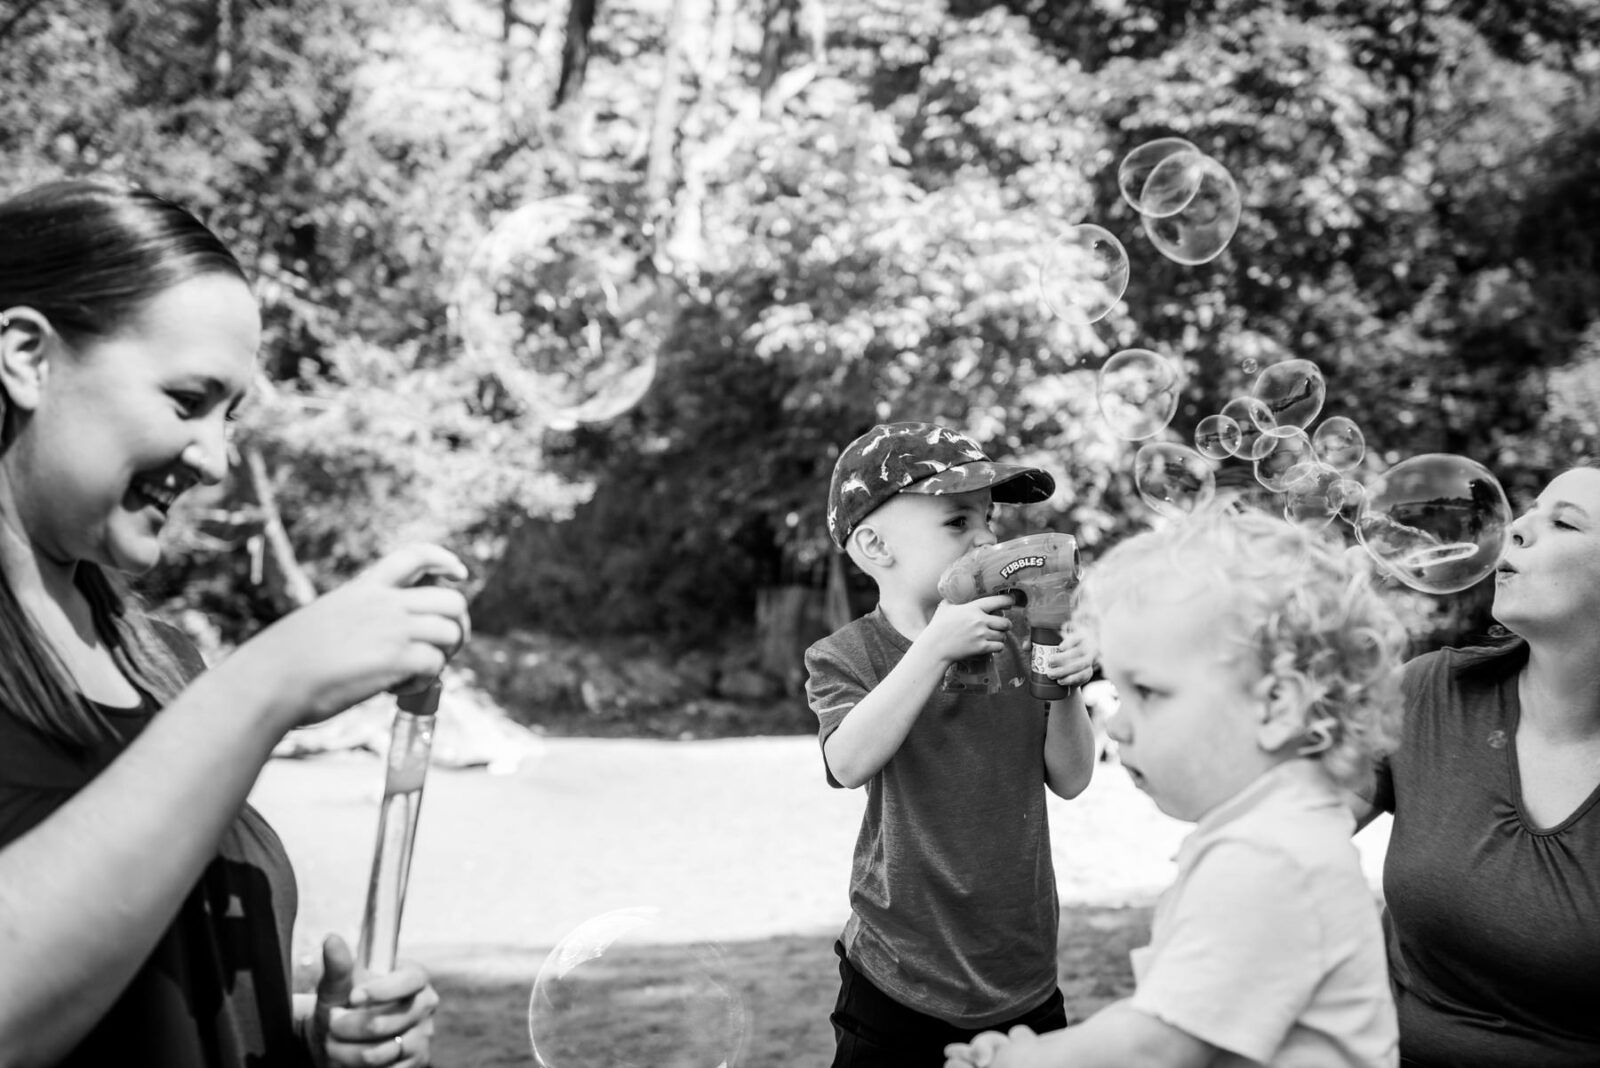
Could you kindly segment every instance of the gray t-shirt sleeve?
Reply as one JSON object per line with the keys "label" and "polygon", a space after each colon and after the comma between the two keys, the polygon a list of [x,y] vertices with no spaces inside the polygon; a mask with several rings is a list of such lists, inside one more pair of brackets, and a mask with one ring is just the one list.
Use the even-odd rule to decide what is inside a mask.
{"label": "gray t-shirt sleeve", "polygon": [[808,704],[819,720],[818,740],[823,749],[824,768],[829,786],[844,788],[826,765],[826,741],[847,715],[869,691],[869,687],[851,668],[841,644],[831,637],[818,641],[807,650],[804,660],[807,671],[806,692]]}

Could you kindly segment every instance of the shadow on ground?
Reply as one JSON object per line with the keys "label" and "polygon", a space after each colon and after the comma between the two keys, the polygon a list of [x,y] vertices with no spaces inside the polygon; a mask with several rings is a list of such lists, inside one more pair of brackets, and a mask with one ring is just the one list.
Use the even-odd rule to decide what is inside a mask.
{"label": "shadow on ground", "polygon": [[[619,945],[604,957],[577,963],[559,1002],[540,1005],[538,1027],[549,1068],[715,1068],[733,1052],[728,1020],[719,1010],[728,1003],[708,974],[737,993],[744,1009],[743,1046],[729,1068],[825,1068],[832,1056],[833,1038],[827,1018],[837,990],[837,967],[830,934],[782,936],[714,945],[710,958],[705,945]],[[548,952],[457,948],[450,953],[427,953],[442,1000],[433,1061],[440,1068],[534,1067],[528,1013],[535,980]],[[1078,1021],[1133,990],[1128,951],[1148,941],[1150,908],[1069,907],[1063,911],[1058,970],[1070,1020]]]}

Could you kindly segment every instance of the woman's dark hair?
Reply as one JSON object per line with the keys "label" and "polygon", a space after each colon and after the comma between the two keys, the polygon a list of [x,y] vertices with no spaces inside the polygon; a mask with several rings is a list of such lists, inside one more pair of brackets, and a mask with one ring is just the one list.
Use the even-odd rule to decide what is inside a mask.
{"label": "woman's dark hair", "polygon": [[[102,180],[66,180],[39,185],[0,202],[0,312],[24,306],[43,316],[69,347],[114,333],[136,317],[155,296],[189,279],[219,273],[248,281],[240,264],[218,237],[185,209],[147,190]],[[18,601],[9,576],[0,567],[0,714],[11,715],[71,748],[86,748],[110,736],[110,725],[78,691],[62,661]],[[84,561],[76,567],[75,580],[91,606],[97,631],[130,681],[160,703],[170,700],[183,685],[184,670],[120,578]],[[0,456],[9,448],[15,431],[8,399],[0,389]]]}

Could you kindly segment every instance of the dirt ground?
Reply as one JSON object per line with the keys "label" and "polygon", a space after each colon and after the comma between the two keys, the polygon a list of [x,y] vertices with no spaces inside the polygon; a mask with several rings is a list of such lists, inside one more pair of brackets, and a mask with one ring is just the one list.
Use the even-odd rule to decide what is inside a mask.
{"label": "dirt ground", "polygon": [[[735,961],[758,945],[770,967],[772,946],[803,953],[804,992],[771,996],[829,999],[835,982],[826,948],[846,917],[849,862],[864,795],[827,787],[812,737],[764,737],[688,742],[543,738],[517,766],[489,770],[434,767],[426,784],[402,933],[401,956],[417,959],[460,992],[493,989],[505,1006],[525,1006],[540,964],[557,941],[583,921],[617,908],[654,905],[663,919],[641,934],[678,942],[701,940],[726,946]],[[269,762],[251,798],[278,830],[295,864],[302,897],[295,949],[297,970],[314,968],[322,935],[335,931],[355,942],[375,838],[384,763],[373,753],[344,751]],[[1161,815],[1115,764],[1102,764],[1086,794],[1073,802],[1049,799],[1055,862],[1063,909],[1109,931],[1123,906],[1146,907],[1170,878],[1173,854],[1188,826]],[[1374,885],[1388,834],[1382,820],[1356,839]],[[524,1018],[504,1020],[500,1047],[527,1049]],[[533,1063],[523,1054],[453,1058],[459,1064]],[[827,1040],[823,1008],[803,1041],[814,1044]],[[1064,931],[1063,938],[1095,937],[1095,930]],[[778,1049],[790,1038],[763,1036]]]}

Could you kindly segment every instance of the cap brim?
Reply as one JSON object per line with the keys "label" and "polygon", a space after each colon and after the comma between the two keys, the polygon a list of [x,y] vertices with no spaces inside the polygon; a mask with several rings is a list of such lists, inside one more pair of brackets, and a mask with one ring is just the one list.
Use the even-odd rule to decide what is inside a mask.
{"label": "cap brim", "polygon": [[1055,484],[1053,477],[1041,469],[989,461],[975,461],[951,467],[903,487],[899,492],[929,495],[947,495],[990,489],[994,500],[1001,503],[1035,503],[1047,500],[1054,494]]}

